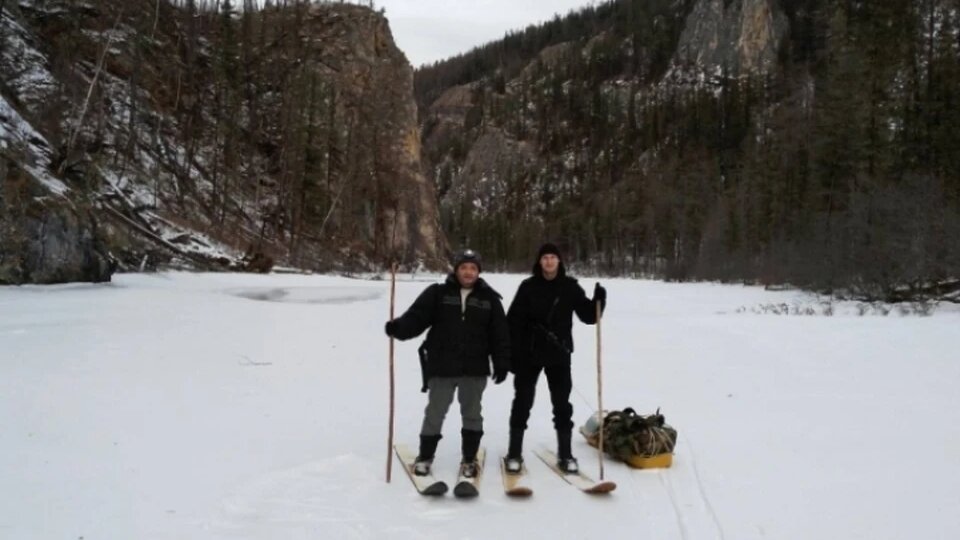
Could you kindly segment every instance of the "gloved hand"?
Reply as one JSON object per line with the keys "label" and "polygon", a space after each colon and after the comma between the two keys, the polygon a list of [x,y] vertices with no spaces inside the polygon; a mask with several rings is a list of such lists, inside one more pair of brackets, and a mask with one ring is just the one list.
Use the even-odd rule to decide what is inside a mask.
{"label": "gloved hand", "polygon": [[501,384],[506,379],[508,374],[508,370],[502,367],[495,367],[492,375],[491,376],[495,384]]}
{"label": "gloved hand", "polygon": [[396,330],[396,320],[390,320],[385,323],[385,332],[387,336],[394,337]]}
{"label": "gloved hand", "polygon": [[594,289],[593,300],[602,304],[600,305],[605,305],[607,296],[607,290],[597,282]]}

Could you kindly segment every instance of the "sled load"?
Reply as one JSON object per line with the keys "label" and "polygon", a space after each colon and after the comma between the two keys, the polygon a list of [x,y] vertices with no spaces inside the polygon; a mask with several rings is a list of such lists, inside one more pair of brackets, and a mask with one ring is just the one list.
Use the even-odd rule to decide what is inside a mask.
{"label": "sled load", "polygon": [[[628,407],[620,411],[604,411],[603,432],[603,449],[606,454],[635,468],[665,468],[671,466],[673,453],[677,438],[677,430],[665,423],[665,419],[658,408],[655,414],[646,416],[637,414],[633,409]],[[600,430],[599,413],[594,413],[579,430],[589,444],[595,447],[599,446]]]}

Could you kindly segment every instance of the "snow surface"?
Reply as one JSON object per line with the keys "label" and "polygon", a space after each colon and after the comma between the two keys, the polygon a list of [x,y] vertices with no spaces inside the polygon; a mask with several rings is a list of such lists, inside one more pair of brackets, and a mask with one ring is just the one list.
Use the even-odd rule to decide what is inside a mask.
{"label": "snow surface", "polygon": [[[960,538],[960,409],[956,395],[960,373],[955,344],[960,313],[943,308],[931,316],[855,316],[856,309],[836,309],[834,316],[768,315],[750,306],[812,304],[820,301],[798,292],[774,292],[752,287],[603,279],[611,298],[603,327],[604,404],[608,408],[631,406],[648,413],[659,406],[681,434],[673,469],[638,472],[608,461],[605,476],[620,485],[610,496],[590,497],[570,488],[527,452],[534,497],[515,501],[503,496],[495,459],[505,450],[511,385],[488,386],[484,406],[488,469],[479,500],[429,499],[418,496],[395,461],[391,484],[384,483],[388,412],[387,341],[381,330],[388,313],[389,282],[325,276],[166,273],[116,276],[114,284],[0,287],[0,539],[549,538],[751,539]],[[415,444],[424,404],[415,352],[420,339],[397,344],[397,441]],[[596,405],[595,328],[575,324],[575,422],[583,423]],[[460,415],[451,409],[435,466],[450,481],[458,460]],[[553,441],[546,387],[542,380],[528,435],[528,448]],[[397,283],[398,314],[426,284],[422,276]],[[597,476],[596,453],[576,434],[574,449],[585,471]],[[487,275],[509,303],[522,275]]]}

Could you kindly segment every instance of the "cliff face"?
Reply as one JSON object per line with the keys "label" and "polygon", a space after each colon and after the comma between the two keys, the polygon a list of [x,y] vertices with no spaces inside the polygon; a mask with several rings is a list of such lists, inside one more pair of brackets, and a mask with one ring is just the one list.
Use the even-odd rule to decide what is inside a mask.
{"label": "cliff face", "polygon": [[310,8],[301,36],[306,45],[307,60],[317,72],[330,81],[341,104],[333,114],[347,119],[348,124],[356,127],[370,148],[346,148],[347,152],[354,152],[370,172],[356,174],[360,184],[366,183],[377,207],[371,235],[369,229],[363,240],[373,248],[372,256],[399,257],[407,262],[420,261],[432,266],[443,266],[446,244],[438,223],[435,190],[422,171],[420,139],[416,105],[413,95],[413,71],[402,52],[395,45],[386,19],[368,9],[353,5],[318,6]]}
{"label": "cliff face", "polygon": [[[425,159],[439,194],[441,221],[452,241],[472,244],[510,268],[524,269],[528,253],[545,236],[562,239],[576,256],[586,256],[614,238],[600,238],[617,221],[648,229],[653,218],[636,215],[651,211],[648,199],[612,215],[610,211],[638,196],[640,176],[664,165],[662,148],[678,143],[676,112],[683,102],[693,103],[705,93],[716,94],[723,82],[780,73],[778,56],[790,32],[789,21],[775,0],[692,0],[676,2],[645,2],[618,0],[545,26],[543,47],[527,57],[521,55],[541,38],[532,31],[491,46],[489,51],[450,60],[448,66],[420,71]],[[640,250],[627,248],[625,258],[635,261]],[[460,84],[443,86],[448,79]]]}
{"label": "cliff face", "polygon": [[62,196],[51,194],[50,190],[17,163],[4,157],[0,162],[0,246],[0,284],[41,283],[55,283],[71,281],[84,281],[97,282],[108,281],[113,271],[112,262],[101,243],[94,213]]}
{"label": "cliff face", "polygon": [[47,58],[32,47],[35,38],[15,20],[10,13],[4,11],[0,23],[2,42],[0,49],[0,71],[3,75],[0,98],[0,284],[51,283],[70,281],[109,281],[114,263],[102,240],[102,233],[88,199],[78,195],[51,173],[52,146],[45,136],[33,127],[19,112],[38,117],[48,108],[57,106],[52,99],[54,81],[47,69]]}
{"label": "cliff face", "polygon": [[[411,66],[394,44],[386,19],[372,10],[347,4],[309,5],[239,12],[225,1],[220,12],[191,12],[188,3],[106,1],[93,4],[59,1],[23,1],[4,4],[0,42],[0,93],[4,114],[0,115],[0,148],[7,163],[4,184],[18,183],[18,206],[0,205],[0,219],[6,232],[0,241],[6,268],[16,259],[19,269],[0,279],[8,282],[105,279],[113,266],[129,270],[164,265],[198,268],[263,270],[273,263],[317,270],[378,268],[386,261],[440,267],[447,245],[438,224],[435,192],[422,171]],[[108,269],[95,277],[71,263],[56,271],[57,259],[45,258],[41,269],[30,251],[46,253],[43,237],[55,229],[22,221],[23,203],[35,214],[49,212],[78,238],[89,267]]]}
{"label": "cliff face", "polygon": [[678,63],[695,66],[710,71],[725,69],[732,74],[749,74],[764,70],[777,69],[777,52],[789,30],[789,22],[775,0],[698,0],[688,18],[678,44],[676,58]]}
{"label": "cliff face", "polygon": [[[671,277],[786,282],[828,290],[841,284],[869,298],[900,298],[906,289],[925,295],[930,283],[953,283],[960,268],[960,154],[956,149],[957,109],[942,106],[959,100],[960,14],[950,2],[907,3],[752,0],[610,0],[507,36],[500,40],[415,73],[428,169],[438,189],[442,225],[451,239],[483,251],[490,265],[525,271],[535,247],[546,238],[562,245],[570,261],[603,271]],[[898,207],[931,208],[908,215],[894,210]]]}

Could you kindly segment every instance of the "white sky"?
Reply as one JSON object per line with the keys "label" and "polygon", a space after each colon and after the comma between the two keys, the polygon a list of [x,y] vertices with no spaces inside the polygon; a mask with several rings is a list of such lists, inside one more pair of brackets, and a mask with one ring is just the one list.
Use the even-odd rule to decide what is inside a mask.
{"label": "white sky", "polygon": [[[597,3],[591,0],[374,0],[376,9],[384,8],[396,43],[414,67],[444,59],[488,42],[500,39],[509,30],[517,30],[552,18],[555,13],[565,14],[574,9]],[[366,3],[362,0],[351,0],[355,3]]]}

